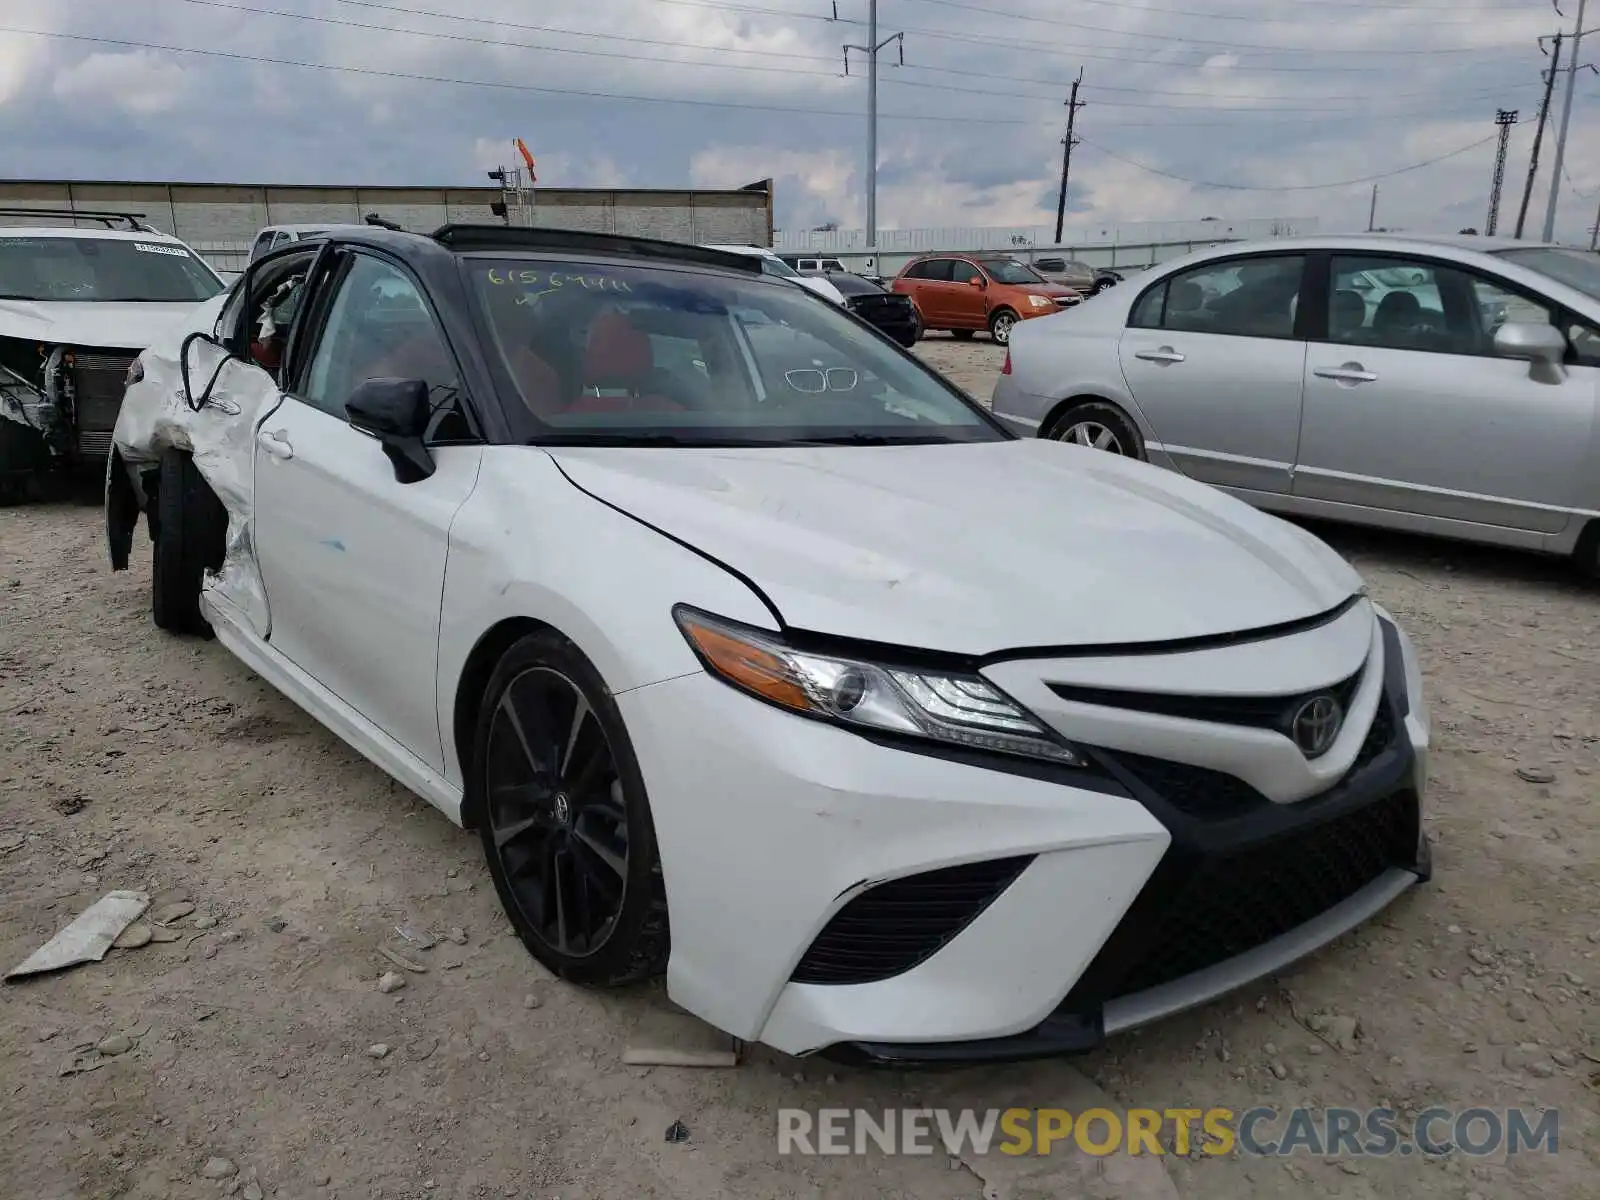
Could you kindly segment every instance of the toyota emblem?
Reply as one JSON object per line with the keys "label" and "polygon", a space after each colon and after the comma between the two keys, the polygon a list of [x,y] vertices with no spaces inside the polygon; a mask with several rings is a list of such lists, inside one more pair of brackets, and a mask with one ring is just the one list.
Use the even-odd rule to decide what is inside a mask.
{"label": "toyota emblem", "polygon": [[1305,702],[1296,711],[1290,723],[1293,741],[1306,757],[1313,758],[1325,753],[1332,745],[1340,730],[1344,713],[1339,701],[1330,695],[1319,695]]}

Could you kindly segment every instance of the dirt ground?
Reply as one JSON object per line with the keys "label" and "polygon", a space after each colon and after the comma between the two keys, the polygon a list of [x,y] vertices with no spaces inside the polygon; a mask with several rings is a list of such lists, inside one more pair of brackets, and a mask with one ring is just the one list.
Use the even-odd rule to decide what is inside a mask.
{"label": "dirt ground", "polygon": [[[1110,1045],[1070,1064],[910,1075],[865,1073],[753,1051],[738,1070],[625,1068],[619,1058],[634,1024],[660,1005],[655,989],[597,997],[548,980],[507,932],[474,841],[364,762],[212,643],[168,639],[150,624],[147,543],[126,575],[106,568],[96,496],[0,510],[0,966],[9,969],[110,888],[141,888],[196,909],[175,923],[180,939],[111,952],[103,962],[0,988],[0,1194],[20,1200],[395,1198],[951,1198],[1064,1196],[1533,1198],[1592,1196],[1599,1163],[1600,954],[1600,651],[1594,636],[1600,593],[1575,583],[1558,562],[1321,526],[1418,642],[1433,706],[1435,747],[1428,823],[1437,875],[1379,919],[1278,980]],[[1117,1106],[1501,1107],[1520,1104],[1560,1110],[1560,1153],[1481,1160],[1165,1158],[1169,1180],[1130,1182],[1115,1166],[1067,1184],[1013,1186],[944,1158],[779,1158],[774,1135],[777,1108],[1081,1103],[1098,1086]],[[1001,354],[992,345],[930,339],[923,353],[985,401]],[[401,951],[426,969],[390,995],[376,987],[397,925],[444,934],[436,947]],[[1356,1018],[1361,1034],[1341,1051],[1301,1024],[1313,1011]],[[690,1131],[681,1145],[663,1137],[675,1120]]]}

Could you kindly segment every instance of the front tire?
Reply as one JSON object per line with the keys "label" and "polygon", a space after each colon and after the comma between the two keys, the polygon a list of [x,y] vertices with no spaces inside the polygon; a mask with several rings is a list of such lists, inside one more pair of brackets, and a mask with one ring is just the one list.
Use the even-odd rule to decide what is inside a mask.
{"label": "front tire", "polygon": [[504,654],[489,681],[477,725],[470,788],[488,867],[504,910],[528,951],[559,977],[592,987],[617,987],[664,972],[671,946],[659,851],[642,775],[619,709],[598,672],[573,643],[547,629],[520,639]]}
{"label": "front tire", "polygon": [[1048,438],[1141,460],[1146,458],[1144,442],[1136,425],[1118,406],[1102,401],[1087,401],[1073,406],[1061,415],[1042,436]]}
{"label": "front tire", "polygon": [[1000,345],[1008,345],[1018,319],[1017,315],[1009,309],[999,309],[990,317],[989,328],[990,334],[994,342]]}
{"label": "front tire", "polygon": [[199,599],[205,570],[220,570],[225,548],[227,512],[188,454],[170,447],[162,453],[153,505],[152,616],[157,627],[172,633],[213,637],[213,630],[200,611]]}

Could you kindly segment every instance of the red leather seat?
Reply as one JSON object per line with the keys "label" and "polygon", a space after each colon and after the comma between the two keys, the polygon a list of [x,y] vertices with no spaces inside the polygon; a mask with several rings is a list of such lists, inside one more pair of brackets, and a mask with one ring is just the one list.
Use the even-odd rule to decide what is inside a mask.
{"label": "red leather seat", "polygon": [[[583,392],[568,405],[568,412],[643,412],[681,411],[683,406],[666,396],[646,391],[651,385],[655,367],[650,339],[619,312],[607,311],[594,320],[587,340],[582,382]],[[627,393],[622,395],[590,395],[589,389]]]}

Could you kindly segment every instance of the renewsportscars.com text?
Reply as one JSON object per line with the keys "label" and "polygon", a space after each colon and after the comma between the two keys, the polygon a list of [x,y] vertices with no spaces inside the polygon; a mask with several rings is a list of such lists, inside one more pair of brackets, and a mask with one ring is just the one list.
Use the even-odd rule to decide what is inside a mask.
{"label": "renewsportscars.com text", "polygon": [[1278,1109],[1262,1106],[1240,1111],[1223,1107],[1113,1110],[1097,1108],[1074,1113],[1064,1109],[820,1109],[779,1109],[777,1123],[778,1153],[803,1155],[900,1154],[1044,1155],[1069,1145],[1089,1155],[1192,1153],[1276,1157],[1300,1153],[1319,1156],[1422,1156],[1516,1154],[1532,1151],[1556,1153],[1559,1147],[1559,1110],[1433,1107],[1406,1121],[1394,1109]]}

